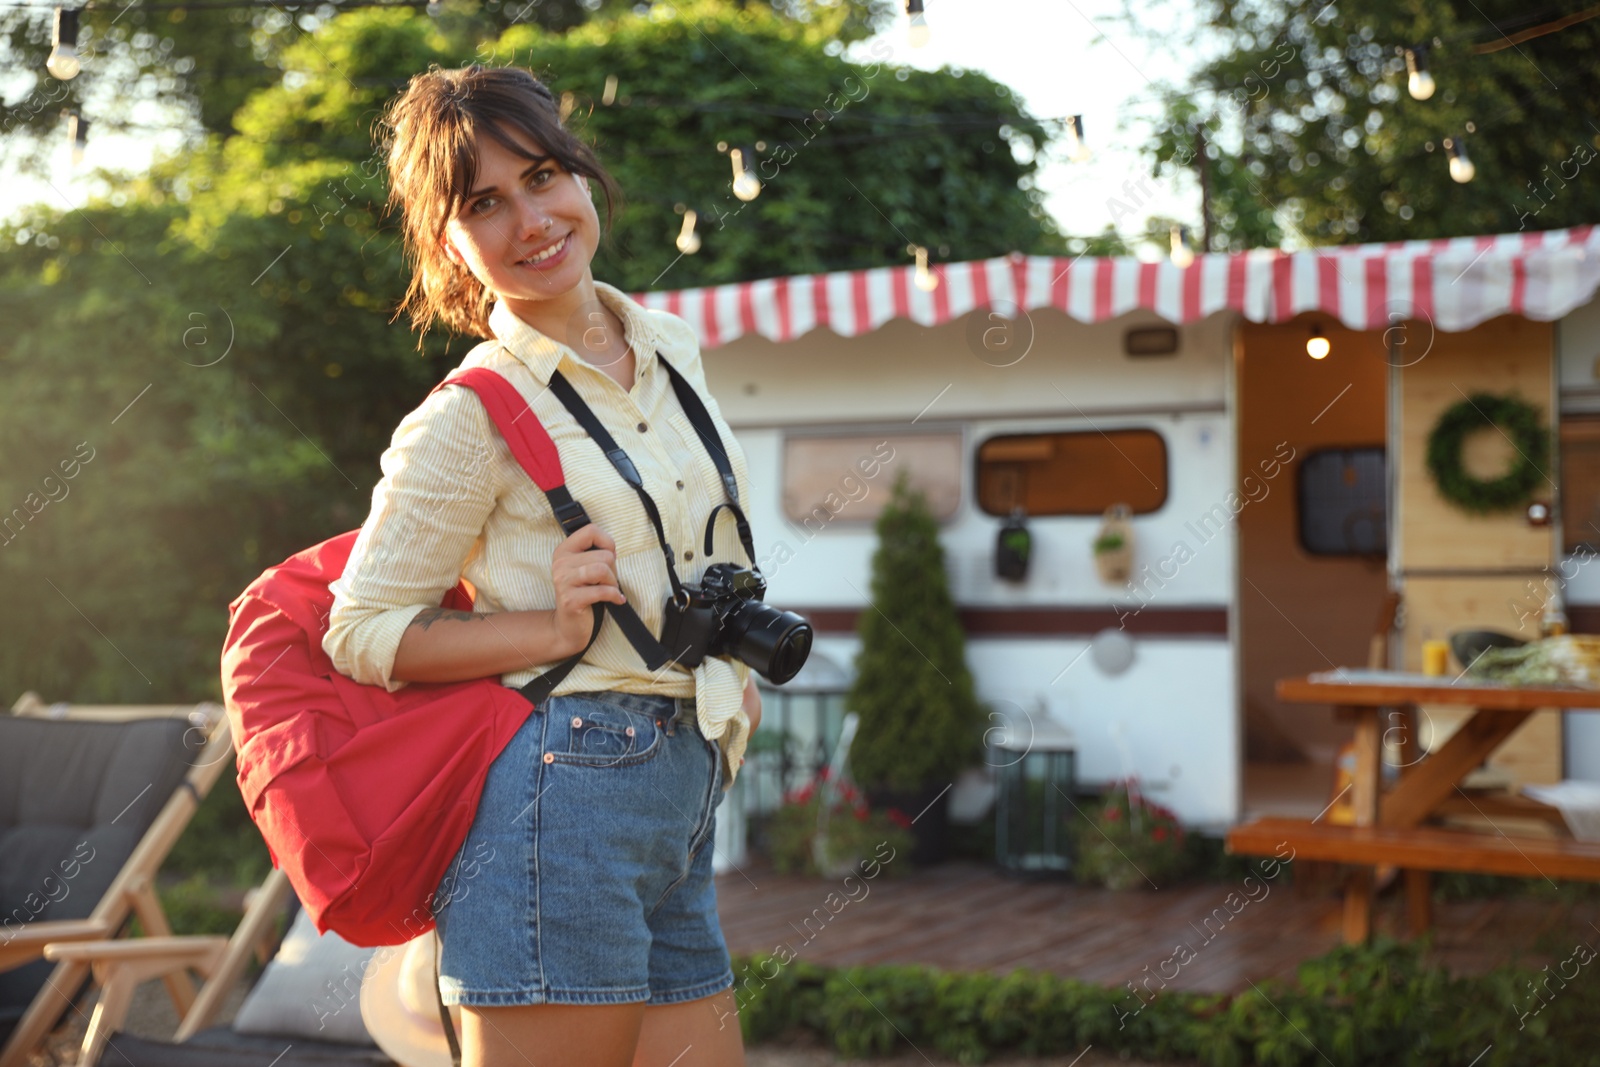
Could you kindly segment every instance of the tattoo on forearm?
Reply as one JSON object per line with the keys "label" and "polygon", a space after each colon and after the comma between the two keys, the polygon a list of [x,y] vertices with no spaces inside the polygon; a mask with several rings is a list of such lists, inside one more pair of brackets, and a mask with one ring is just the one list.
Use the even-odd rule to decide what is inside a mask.
{"label": "tattoo on forearm", "polygon": [[487,618],[487,614],[467,611],[439,608],[425,608],[416,615],[409,626],[425,630],[440,620],[451,620],[470,621]]}

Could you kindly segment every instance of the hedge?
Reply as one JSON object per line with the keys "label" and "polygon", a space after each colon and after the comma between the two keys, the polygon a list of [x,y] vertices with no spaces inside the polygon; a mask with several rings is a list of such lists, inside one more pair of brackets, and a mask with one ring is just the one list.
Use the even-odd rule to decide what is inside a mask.
{"label": "hedge", "polygon": [[[768,954],[734,958],[739,1023],[747,1042],[776,1041],[801,1029],[818,1036],[845,1058],[883,1055],[911,1045],[971,1065],[999,1054],[1072,1057],[1091,1044],[1098,1050],[1153,1060],[1193,1060],[1211,1067],[1327,1065],[1440,1065],[1484,1067],[1549,1063],[1572,1067],[1600,1064],[1600,983],[1584,971],[1583,951],[1539,972],[1503,967],[1482,976],[1455,978],[1424,959],[1422,945],[1381,939],[1366,947],[1342,947],[1301,965],[1293,981],[1267,980],[1232,996],[1155,991],[1142,1003],[1125,987],[1108,987],[1024,969],[1004,974],[946,973],[922,966],[827,967]],[[1556,975],[1577,967],[1569,982]]]}

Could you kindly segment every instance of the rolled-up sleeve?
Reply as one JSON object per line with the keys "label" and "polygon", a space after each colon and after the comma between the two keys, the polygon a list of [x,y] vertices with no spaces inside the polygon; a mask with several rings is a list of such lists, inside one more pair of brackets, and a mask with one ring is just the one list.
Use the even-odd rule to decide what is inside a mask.
{"label": "rolled-up sleeve", "polygon": [[341,577],[329,585],[335,597],[323,646],[337,670],[356,681],[397,690],[406,683],[390,676],[403,633],[420,610],[437,605],[459,579],[502,492],[497,473],[509,452],[479,400],[468,388],[450,387],[433,393],[401,422],[381,460],[383,476],[374,489],[371,508]]}

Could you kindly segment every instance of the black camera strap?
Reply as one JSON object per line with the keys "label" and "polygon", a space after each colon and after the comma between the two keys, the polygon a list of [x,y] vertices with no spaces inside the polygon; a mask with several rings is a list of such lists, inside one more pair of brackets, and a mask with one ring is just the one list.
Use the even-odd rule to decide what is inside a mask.
{"label": "black camera strap", "polygon": [[713,550],[714,523],[717,513],[726,506],[734,515],[739,537],[752,566],[757,564],[751,531],[746,517],[740,506],[737,481],[729,458],[714,422],[695,389],[658,351],[657,358],[668,371],[675,392],[684,411],[715,465],[724,485],[728,501],[713,508],[707,520],[705,535],[704,553],[709,556]]}
{"label": "black camera strap", "polygon": [[[674,566],[674,553],[666,537],[659,510],[650,496],[635,465],[577,391],[559,371],[551,371],[550,390],[589,435],[624,481],[634,490],[653,525],[660,543],[675,603],[686,603],[688,598]],[[711,554],[715,517],[724,506],[733,511],[741,542],[753,565],[756,556],[749,524],[738,502],[738,488],[729,457],[711,416],[691,385],[657,351],[656,356],[667,369],[681,405],[717,469],[730,500],[714,507],[707,521],[705,554]],[[645,625],[630,604],[608,604],[603,605],[650,669],[658,670],[679,656],[667,650]]]}

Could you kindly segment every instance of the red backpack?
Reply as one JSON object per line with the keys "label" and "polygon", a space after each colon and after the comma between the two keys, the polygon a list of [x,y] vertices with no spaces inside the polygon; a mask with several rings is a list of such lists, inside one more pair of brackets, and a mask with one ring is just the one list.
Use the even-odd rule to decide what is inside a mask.
{"label": "red backpack", "polygon": [[[237,777],[245,805],[267,844],[274,866],[283,869],[320,933],[331,929],[358,947],[402,944],[433,928],[433,896],[471,828],[489,767],[533,710],[582,657],[580,652],[518,691],[493,678],[445,684],[410,683],[396,692],[356,682],[337,671],[321,647],[333,601],[328,584],[341,576],[359,531],[351,531],[304,550],[263,573],[232,604],[221,664],[224,695],[237,752]],[[569,535],[590,521],[567,491],[556,446],[515,388],[492,370],[473,367],[439,384],[461,384],[475,390],[518,461],[547,496]],[[445,596],[442,607],[471,609],[472,596],[460,583]],[[597,603],[591,645],[605,614]]]}

